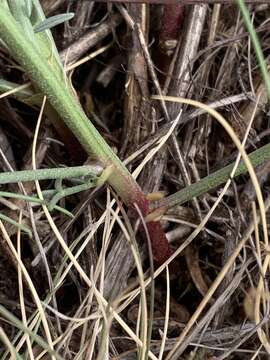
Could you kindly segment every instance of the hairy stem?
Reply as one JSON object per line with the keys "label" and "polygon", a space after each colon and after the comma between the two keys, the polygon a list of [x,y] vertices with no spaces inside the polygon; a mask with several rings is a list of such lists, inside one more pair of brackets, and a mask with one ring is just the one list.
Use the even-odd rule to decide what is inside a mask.
{"label": "hairy stem", "polygon": [[12,183],[33,181],[37,180],[56,179],[62,179],[82,177],[84,176],[87,177],[99,178],[97,177],[101,174],[103,170],[101,166],[94,166],[87,165],[83,166],[62,168],[38,169],[39,170],[28,170],[9,172],[0,173],[0,184],[5,184]]}
{"label": "hairy stem", "polygon": [[60,75],[50,64],[50,59],[42,58],[41,54],[33,43],[28,41],[21,29],[20,25],[16,22],[10,13],[2,6],[0,8],[0,31],[2,40],[6,43],[12,56],[22,65],[28,75],[47,98],[66,124],[71,130],[85,149],[88,154],[94,156],[101,162],[103,166],[113,165],[114,170],[108,180],[109,184],[113,186],[122,199],[129,205],[137,202],[139,206],[143,203],[145,197],[143,193],[128,171],[101,136],[84,113],[73,92],[67,84],[65,80],[64,74]]}
{"label": "hairy stem", "polygon": [[[155,210],[159,208],[163,208],[167,209],[175,206],[180,205],[194,198],[206,193],[211,190],[224,183],[228,180],[235,164],[231,164],[215,172],[195,183],[165,198],[158,201],[152,203],[151,210]],[[249,158],[253,166],[257,166],[270,159],[270,144],[268,144],[249,154]],[[241,161],[235,173],[234,178],[247,172],[247,169],[244,163]]]}

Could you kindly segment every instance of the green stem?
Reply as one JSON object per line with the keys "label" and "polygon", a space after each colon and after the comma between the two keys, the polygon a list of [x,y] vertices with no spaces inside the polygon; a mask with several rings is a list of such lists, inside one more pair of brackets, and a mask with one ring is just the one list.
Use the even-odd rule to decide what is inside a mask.
{"label": "green stem", "polygon": [[54,209],[56,205],[62,198],[81,192],[89,189],[95,186],[95,184],[91,181],[87,181],[86,183],[79,185],[62,189],[62,190],[57,191],[55,195],[53,196],[48,205],[48,208],[50,211]]}
{"label": "green stem", "polygon": [[20,229],[26,233],[27,233],[30,238],[32,237],[32,233],[28,226],[21,224],[17,222],[11,218],[1,213],[0,214],[0,220],[2,220],[9,223],[10,224]]}
{"label": "green stem", "polygon": [[145,202],[145,197],[139,186],[125,167],[98,132],[84,113],[72,90],[68,86],[62,73],[62,77],[50,64],[50,59],[43,58],[41,54],[33,44],[26,39],[20,25],[15,21],[10,13],[2,5],[0,8],[0,31],[2,40],[6,43],[12,56],[22,65],[28,75],[48,99],[52,105],[83,146],[89,155],[94,155],[104,166],[113,165],[114,170],[108,180],[108,182],[117,192],[124,201],[129,205],[137,202],[139,206]]}
{"label": "green stem", "polygon": [[74,167],[58,168],[42,169],[34,170],[28,170],[9,172],[0,173],[0,184],[4,184],[13,183],[33,181],[37,180],[58,179],[62,179],[83,177],[92,177],[96,179],[100,176],[103,170],[101,166],[97,165],[87,165],[83,166]]}
{"label": "green stem", "polygon": [[258,62],[261,69],[262,76],[265,83],[268,95],[269,100],[270,98],[270,80],[268,71],[264,56],[261,48],[259,39],[251,21],[249,12],[245,4],[244,0],[237,0],[238,5],[240,10],[247,29],[254,47]]}
{"label": "green stem", "polygon": [[[42,205],[43,204],[45,205],[49,205],[48,201],[39,199],[37,196],[33,196],[25,195],[17,193],[8,192],[4,191],[0,191],[0,197],[8,198],[12,198],[30,202]],[[72,218],[74,218],[74,215],[69,211],[55,204],[54,209]],[[57,192],[54,190],[43,191],[44,197],[49,193],[53,193],[54,194]]]}
{"label": "green stem", "polygon": [[[177,205],[180,205],[194,198],[206,193],[220,185],[226,182],[230,177],[234,164],[231,164],[215,172],[195,183],[165,198],[158,201],[152,203],[151,205],[152,211],[160,208],[164,208],[168,209]],[[257,166],[270,159],[270,144],[268,144],[249,154],[249,158],[253,166]],[[241,161],[235,173],[234,178],[247,172],[247,169],[244,163]]]}

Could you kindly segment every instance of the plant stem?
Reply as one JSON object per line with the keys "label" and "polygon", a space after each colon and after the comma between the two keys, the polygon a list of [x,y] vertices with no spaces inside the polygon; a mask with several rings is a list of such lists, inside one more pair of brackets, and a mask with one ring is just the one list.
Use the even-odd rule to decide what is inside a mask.
{"label": "plant stem", "polygon": [[1,213],[0,214],[0,220],[2,220],[20,229],[26,233],[30,238],[32,237],[32,233],[30,229],[28,226],[21,224],[20,224],[13,219]]}
{"label": "plant stem", "polygon": [[[167,209],[184,203],[209,191],[226,182],[230,177],[234,164],[231,164],[215,172],[195,183],[165,198],[155,202],[151,203],[151,210],[155,210],[163,208]],[[253,166],[257,166],[270,159],[270,144],[268,144],[249,154],[249,158]],[[247,172],[247,169],[243,161],[241,161],[235,173],[234,178]]]}
{"label": "plant stem", "polygon": [[0,173],[0,184],[5,184],[12,183],[33,181],[37,180],[56,179],[62,179],[83,177],[90,177],[97,178],[101,174],[103,170],[101,166],[96,165],[96,166],[85,165],[83,166],[74,167],[58,168],[43,169],[33,170],[28,170],[9,172]]}
{"label": "plant stem", "polygon": [[84,113],[77,99],[72,91],[65,81],[63,73],[62,77],[50,64],[48,59],[42,58],[41,54],[33,44],[26,39],[19,25],[5,8],[1,5],[0,10],[0,29],[1,37],[7,45],[12,56],[20,63],[27,73],[37,86],[48,99],[52,105],[74,134],[85,149],[88,154],[94,156],[101,162],[104,167],[110,165],[114,165],[114,170],[108,181],[108,182],[117,192],[127,205],[131,205],[137,202],[139,207],[143,206],[145,197],[139,186],[134,180],[129,172],[104,140]]}
{"label": "plant stem", "polygon": [[270,79],[267,67],[263,53],[261,48],[259,39],[251,21],[249,12],[245,4],[244,0],[237,0],[238,5],[240,10],[247,29],[254,47],[257,58],[261,71],[263,79],[265,83],[268,95],[269,100],[270,98]]}
{"label": "plant stem", "polygon": [[[132,215],[138,216],[134,210],[134,205],[137,204],[144,217],[149,213],[149,202],[140,187],[121,161],[111,149],[86,116],[72,90],[69,86],[65,77],[64,73],[59,73],[59,68],[54,67],[49,56],[44,56],[43,47],[39,48],[38,45],[27,40],[19,23],[16,22],[8,10],[2,5],[0,5],[0,30],[1,38],[9,48],[10,53],[20,64],[34,83],[48,99],[52,106],[64,121],[90,156],[94,156],[102,165],[105,168],[109,166],[112,170],[107,182],[113,187],[121,198],[132,211]],[[171,253],[170,247],[160,223],[148,223],[147,226],[152,245],[154,258],[160,264],[169,257]]]}

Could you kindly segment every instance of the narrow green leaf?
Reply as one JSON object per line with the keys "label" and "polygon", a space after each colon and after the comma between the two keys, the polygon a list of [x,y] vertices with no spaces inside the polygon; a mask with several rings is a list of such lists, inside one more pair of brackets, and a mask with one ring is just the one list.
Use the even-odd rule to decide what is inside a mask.
{"label": "narrow green leaf", "polygon": [[22,231],[24,231],[31,239],[32,237],[32,233],[29,227],[23,224],[21,224],[17,222],[11,218],[1,213],[0,214],[0,220],[2,220],[9,223],[10,224],[16,227]]}
{"label": "narrow green leaf", "polygon": [[255,30],[252,22],[250,16],[249,11],[246,5],[245,4],[244,0],[237,0],[238,6],[240,10],[245,24],[248,31],[255,51],[262,75],[263,79],[265,83],[269,99],[270,99],[270,79],[268,70],[265,58],[263,53],[258,35]]}
{"label": "narrow green leaf", "polygon": [[63,14],[59,14],[46,19],[36,26],[35,25],[34,32],[36,33],[44,31],[52,28],[73,18],[74,17],[74,13],[67,13]]}

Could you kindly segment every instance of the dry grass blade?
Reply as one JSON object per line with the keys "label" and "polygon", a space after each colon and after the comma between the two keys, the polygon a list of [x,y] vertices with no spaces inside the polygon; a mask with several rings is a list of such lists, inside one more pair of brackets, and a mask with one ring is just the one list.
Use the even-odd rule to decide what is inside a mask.
{"label": "dry grass blade", "polygon": [[[217,112],[212,109],[208,108],[208,112],[217,119],[228,132],[233,140],[238,149],[246,164],[255,187],[259,203],[261,216],[261,220],[263,225],[265,241],[268,242],[268,237],[266,225],[265,208],[260,188],[253,168],[249,161],[244,149],[241,144],[234,132],[225,119],[220,116]],[[216,280],[207,293],[205,297],[190,320],[185,329],[180,336],[178,341],[167,357],[168,359],[177,359],[179,346],[193,325],[200,314],[202,310],[208,302],[211,297],[225,275],[227,270],[231,266],[231,262],[229,262],[229,266],[222,270]],[[198,102],[187,99],[181,99],[173,97],[162,97],[165,99],[172,101],[178,101],[182,103],[191,104],[203,108],[207,108],[207,106],[203,104],[199,104]],[[230,183],[230,179],[226,185],[221,195],[215,204],[215,207],[221,199],[226,190]],[[199,229],[203,229],[202,228],[206,222],[204,221],[200,224]],[[160,97],[156,96],[154,98],[158,99]],[[234,171],[236,170],[237,164],[236,165]],[[238,161],[239,163],[240,158],[239,156]],[[209,219],[208,215],[206,218]],[[233,256],[233,261],[235,258]],[[243,243],[241,247],[242,249]]]}
{"label": "dry grass blade", "polygon": [[[94,286],[92,282],[85,273],[70,250],[66,244],[59,231],[55,225],[53,220],[48,210],[44,204],[43,208],[44,212],[53,231],[72,263],[78,271],[83,279],[89,287]],[[143,348],[143,343],[133,332],[129,327],[113,309],[111,309],[112,313],[114,317],[128,334],[132,337],[139,346]],[[101,295],[97,289],[95,292],[95,294],[98,299],[104,306],[108,305],[107,301]],[[152,359],[157,359],[153,353],[149,352],[149,357]],[[36,188],[40,197],[42,197],[42,193],[39,187]]]}
{"label": "dry grass blade", "polygon": [[[22,272],[20,267],[18,264],[18,281],[20,297],[20,302],[22,317],[22,321],[25,327],[27,327],[27,320],[25,308],[25,303],[23,287],[22,274]],[[30,360],[34,360],[34,356],[32,346],[29,335],[27,333],[26,335],[26,342]],[[18,229],[17,238],[17,250],[19,259],[21,259],[21,234],[20,229]],[[21,223],[22,217],[22,213],[20,210],[19,219],[19,223]]]}
{"label": "dry grass blade", "polygon": [[49,346],[52,351],[54,350],[53,344],[52,340],[49,326],[40,300],[36,290],[30,277],[25,267],[20,258],[19,258],[16,250],[12,243],[12,242],[1,220],[0,223],[0,228],[3,235],[9,247],[17,260],[18,264],[19,265],[26,280],[30,289],[37,306],[41,320],[43,324]]}
{"label": "dry grass blade", "polygon": [[13,360],[17,360],[18,358],[18,356],[15,349],[7,336],[1,326],[0,329],[0,337],[2,341],[6,346],[9,351],[11,356],[10,359]]}
{"label": "dry grass blade", "polygon": [[166,270],[166,280],[167,284],[166,303],[166,310],[165,317],[164,328],[162,336],[162,340],[161,342],[159,356],[159,360],[162,360],[165,346],[167,333],[168,329],[169,316],[170,310],[170,286],[169,269],[167,265]]}
{"label": "dry grass blade", "polygon": [[[236,146],[240,153],[247,168],[253,184],[255,188],[260,210],[264,236],[264,240],[267,246],[268,242],[268,237],[266,216],[265,211],[262,193],[258,181],[255,171],[246,153],[244,148],[243,148],[239,139],[227,121],[215,110],[210,108],[206,105],[197,101],[189,99],[180,98],[174,97],[163,97],[163,99],[173,102],[178,102],[180,103],[192,105],[196,107],[203,108],[221,124],[227,132]],[[153,96],[154,99],[159,99],[159,96]]]}

